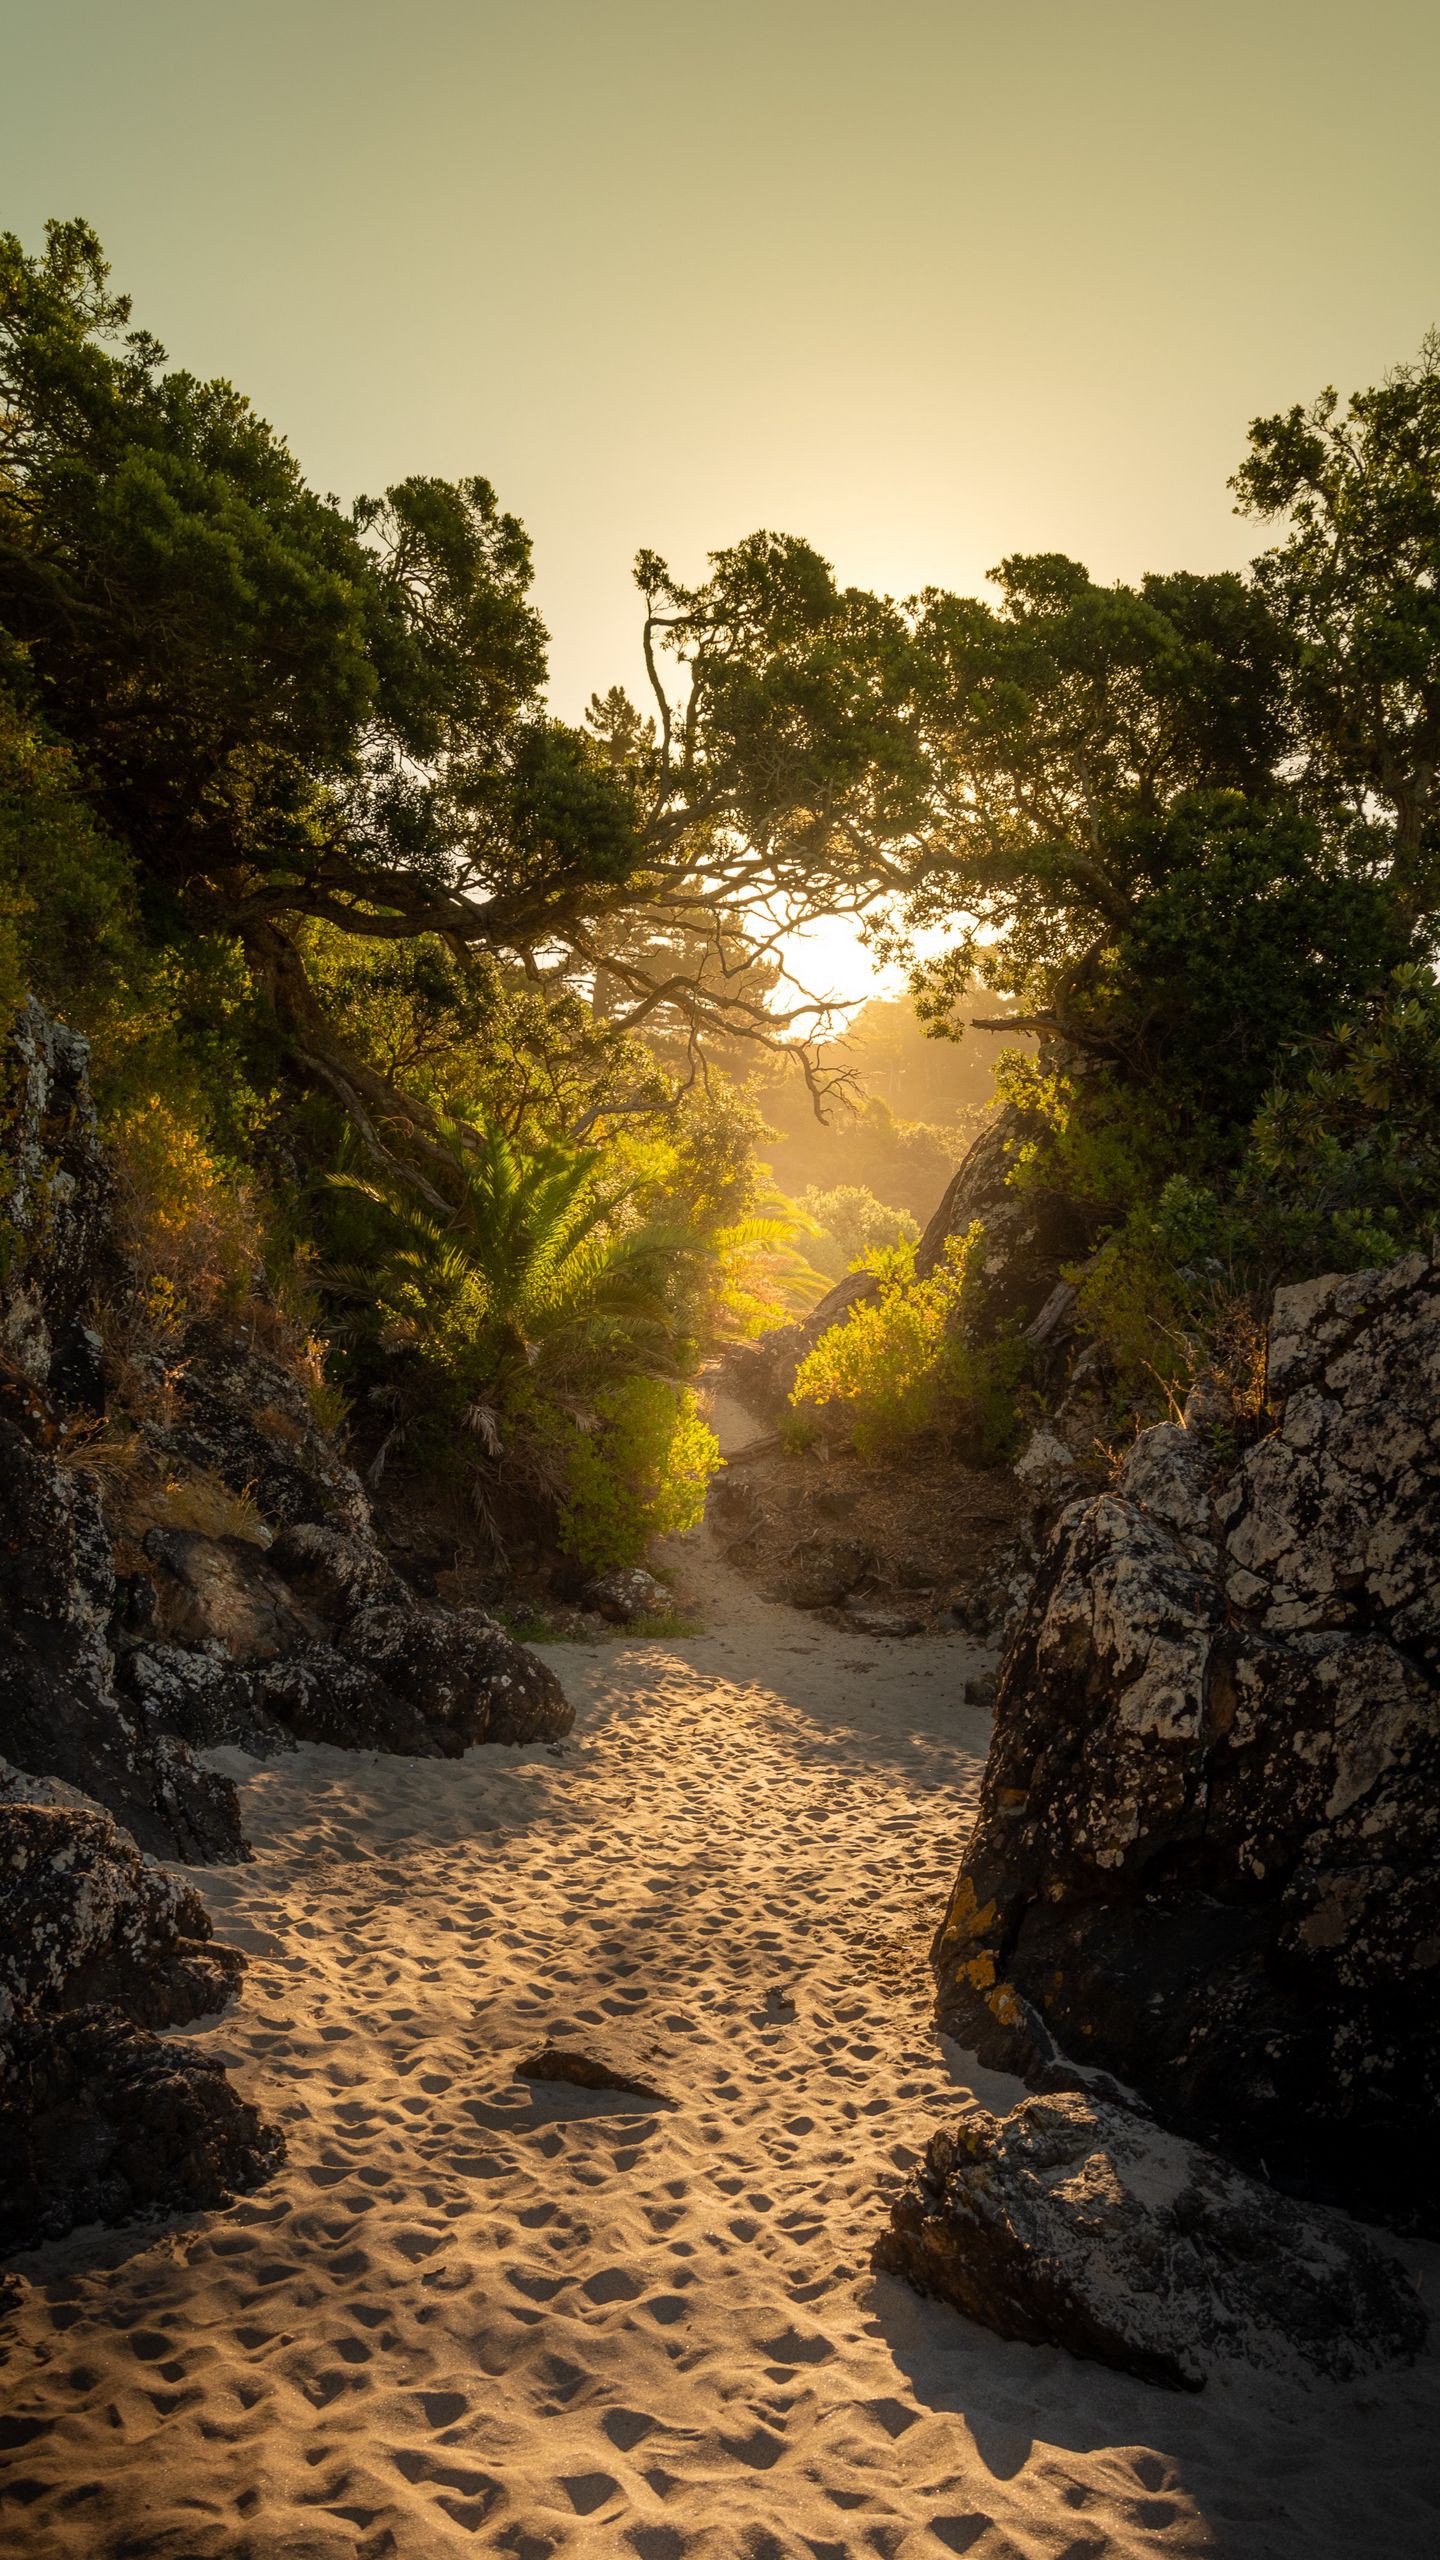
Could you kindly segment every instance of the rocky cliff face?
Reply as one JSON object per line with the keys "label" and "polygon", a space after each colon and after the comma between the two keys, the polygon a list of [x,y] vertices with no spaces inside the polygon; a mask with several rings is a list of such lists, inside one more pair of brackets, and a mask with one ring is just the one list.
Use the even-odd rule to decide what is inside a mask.
{"label": "rocky cliff face", "polygon": [[1200,1412],[1141,1436],[1112,1489],[1063,1512],[1002,1672],[983,1806],[935,1948],[942,2023],[989,2062],[1053,2084],[1074,2063],[1102,2067],[1144,2094],[1161,2116],[1293,2186],[1403,2223],[1434,2220],[1433,2162],[1440,2089],[1440,1264],[1417,1256],[1388,1270],[1280,1291],[1273,1310],[1268,1378],[1274,1428],[1236,1459]]}
{"label": "rocky cliff face", "polygon": [[[0,1748],[21,1768],[62,1779],[109,1806],[146,1850],[199,1861],[245,1855],[234,1788],[196,1759],[197,1749],[229,1741],[264,1750],[298,1737],[414,1753],[457,1753],[476,1741],[520,1741],[566,1730],[571,1713],[551,1672],[480,1614],[421,1603],[394,1574],[375,1541],[363,1487],[312,1416],[301,1380],[243,1329],[205,1320],[162,1342],[138,1335],[127,1350],[129,1406],[139,1416],[123,1473],[108,1471],[98,1433],[107,1399],[106,1357],[92,1320],[98,1284],[124,1295],[126,1272],[111,1220],[111,1185],[89,1094],[87,1044],[28,1004],[0,1057],[0,1204],[5,1252],[0,1288],[0,1735]],[[145,1519],[158,1493],[173,1512],[176,1487],[211,1509],[233,1496],[252,1534]]]}
{"label": "rocky cliff face", "polygon": [[219,1742],[272,1751],[300,1738],[432,1756],[562,1733],[572,1716],[554,1675],[481,1613],[424,1603],[394,1573],[376,1541],[363,1487],[312,1415],[301,1378],[243,1328],[209,1320],[158,1335],[132,1322],[125,1345],[125,1430],[106,1432],[110,1362],[95,1319],[102,1293],[112,1307],[138,1297],[114,1223],[112,1185],[89,1093],[87,1044],[31,1002],[0,1044],[0,1986],[0,2249],[23,2246],[85,2221],[217,2203],[271,2173],[281,2146],[205,2053],[152,2032],[224,2006],[241,1974],[240,1958],[214,1945],[200,1899],[142,1853],[198,1862],[247,1856],[235,1788],[197,1755]]}

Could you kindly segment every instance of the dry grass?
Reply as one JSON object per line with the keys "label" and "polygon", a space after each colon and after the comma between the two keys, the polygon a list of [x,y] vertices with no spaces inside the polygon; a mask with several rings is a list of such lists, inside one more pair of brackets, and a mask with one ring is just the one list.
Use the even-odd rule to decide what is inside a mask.
{"label": "dry grass", "polygon": [[248,1487],[236,1494],[213,1471],[198,1469],[168,1475],[146,1501],[152,1525],[193,1532],[212,1538],[232,1537],[263,1545],[269,1544],[271,1533]]}

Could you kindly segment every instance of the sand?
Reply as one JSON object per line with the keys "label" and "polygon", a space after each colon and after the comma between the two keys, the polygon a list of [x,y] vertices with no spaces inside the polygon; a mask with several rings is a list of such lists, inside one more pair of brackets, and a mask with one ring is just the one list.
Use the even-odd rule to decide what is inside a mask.
{"label": "sand", "polygon": [[[258,1855],[246,1869],[195,1871],[225,1938],[250,1952],[248,1984],[231,2014],[193,2030],[287,2129],[289,2166],[235,2210],[119,2234],[86,2233],[20,2262],[28,2287],[1,2331],[4,2560],[354,2560],[627,2555],[627,2560],[1098,2559],[1141,2552],[1319,2560],[1377,2549],[1398,2560],[1440,2549],[1440,2367],[1341,2388],[1219,2378],[1197,2399],[1171,2396],[1054,2352],[1006,2343],[868,2270],[884,2197],[946,2108],[1013,2096],[931,2030],[922,1951],[977,1795],[986,1718],[955,1702],[982,1658],[958,1639],[876,1644],[760,1602],[702,1545],[681,1560],[709,1628],[701,1637],[550,1650],[579,1712],[569,1743],[423,1764],[314,1749],[262,1765],[231,1755]],[[517,2080],[516,2062],[549,2038],[644,2062],[674,2106]]]}

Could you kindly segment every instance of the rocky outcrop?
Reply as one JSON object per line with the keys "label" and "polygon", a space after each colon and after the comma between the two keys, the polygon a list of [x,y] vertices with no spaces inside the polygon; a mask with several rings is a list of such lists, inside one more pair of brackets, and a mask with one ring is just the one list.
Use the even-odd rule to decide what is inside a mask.
{"label": "rocky outcrop", "polygon": [[1015,1183],[1012,1177],[1021,1154],[1039,1133],[1039,1122],[1012,1104],[1005,1106],[988,1122],[970,1147],[915,1249],[917,1275],[925,1279],[938,1267],[950,1240],[964,1236],[977,1221],[984,1231],[978,1274],[985,1290],[984,1319],[987,1331],[1048,1319],[1045,1341],[1073,1302],[1060,1278],[1061,1265],[1085,1248],[1086,1230],[1073,1205],[1059,1192],[1034,1182]]}
{"label": "rocky outcrop", "polygon": [[1295,2188],[1403,2222],[1434,2219],[1433,2158],[1440,2116],[1440,1266],[1418,1255],[1387,1270],[1280,1291],[1272,1315],[1268,1379],[1274,1427],[1237,1457],[1194,1401],[1188,1429],[1170,1424],[1142,1435],[1111,1489],[1063,1512],[1002,1674],[981,1813],[935,1947],[941,2021],[987,2061],[1040,2078],[1062,2053],[1118,2073],[1171,2124],[1201,2135]]}
{"label": "rocky outcrop", "polygon": [[237,1801],[231,1782],[199,1766],[180,1733],[121,1697],[116,1660],[117,1623],[122,1606],[97,1476],[69,1465],[0,1407],[0,1751],[29,1772],[58,1777],[103,1802],[126,1823],[144,1849],[189,1860],[234,1859],[245,1854]]}
{"label": "rocky outcrop", "polygon": [[[314,1418],[302,1377],[243,1328],[208,1320],[157,1341],[131,1321],[126,1352],[126,1464],[113,1477],[82,1461],[104,1415],[106,1384],[100,1338],[90,1325],[98,1282],[120,1306],[138,1296],[111,1222],[112,1190],[89,1096],[87,1044],[29,1003],[0,1052],[0,1272],[0,1748],[21,1768],[80,1787],[123,1819],[145,1850],[195,1861],[246,1855],[234,1786],[196,1760],[196,1750],[226,1742],[270,1750],[296,1737],[417,1754],[458,1753],[473,1743],[549,1738],[572,1717],[553,1674],[481,1613],[419,1604],[378,1548],[363,1487]],[[205,1526],[179,1526],[186,1500]]]}
{"label": "rocky outcrop", "polygon": [[96,1283],[113,1257],[110,1223],[112,1182],[97,1140],[94,1108],[89,1089],[89,1043],[28,999],[0,1049],[0,1262],[0,1358],[19,1382],[66,1405],[99,1405],[101,1342],[90,1321]]}
{"label": "rocky outcrop", "polygon": [[978,2110],[932,2137],[923,2165],[898,2198],[875,2261],[1010,2338],[1050,2343],[1171,2387],[1195,2389],[1226,2364],[1303,2370],[1341,2381],[1419,2353],[1428,2328],[1421,2302],[1404,2269],[1343,2216],[1293,2202],[1191,2142],[1161,2131],[1142,2113],[1078,2093],[1028,2099],[1002,2120]]}
{"label": "rocky outcrop", "polygon": [[282,2154],[280,2138],[234,2090],[218,2064],[193,2047],[160,2039],[152,2029],[193,2019],[225,2006],[244,1968],[238,1953],[215,1945],[205,1907],[190,1886],[147,1860],[107,1813],[58,1782],[31,1779],[0,1763],[0,2249],[24,2248],[86,2222],[221,2204],[270,2175]]}
{"label": "rocky outcrop", "polygon": [[421,1756],[455,1756],[475,1743],[551,1739],[568,1730],[574,1715],[553,1672],[481,1612],[420,1604],[372,1543],[325,1524],[305,1523],[283,1530],[268,1551],[245,1539],[153,1530],[146,1542],[160,1588],[155,1620],[171,1641],[130,1647],[121,1667],[131,1693],[195,1744],[233,1742],[254,1749],[276,1734]]}
{"label": "rocky outcrop", "polygon": [[322,1521],[366,1540],[371,1534],[370,1509],[361,1481],[314,1419],[302,1379],[248,1335],[208,1319],[187,1326],[175,1355],[166,1361],[169,1408],[162,1423],[157,1414],[146,1423],[146,1438],[158,1455],[207,1472],[274,1526]]}

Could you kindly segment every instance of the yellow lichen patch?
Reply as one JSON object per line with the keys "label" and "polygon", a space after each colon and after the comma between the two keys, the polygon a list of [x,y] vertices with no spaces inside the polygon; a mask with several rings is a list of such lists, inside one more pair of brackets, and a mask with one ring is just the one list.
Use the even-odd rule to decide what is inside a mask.
{"label": "yellow lichen patch", "polygon": [[983,1941],[991,1932],[997,1915],[994,1901],[979,1905],[970,1878],[962,1872],[953,1890],[942,1928],[937,1952],[942,1956],[951,1955],[965,1945]]}
{"label": "yellow lichen patch", "polygon": [[1009,2027],[1021,2027],[1025,2022],[1025,2011],[1023,2003],[1008,1983],[1001,1982],[996,1985],[988,2000],[988,2006],[999,2024]]}

